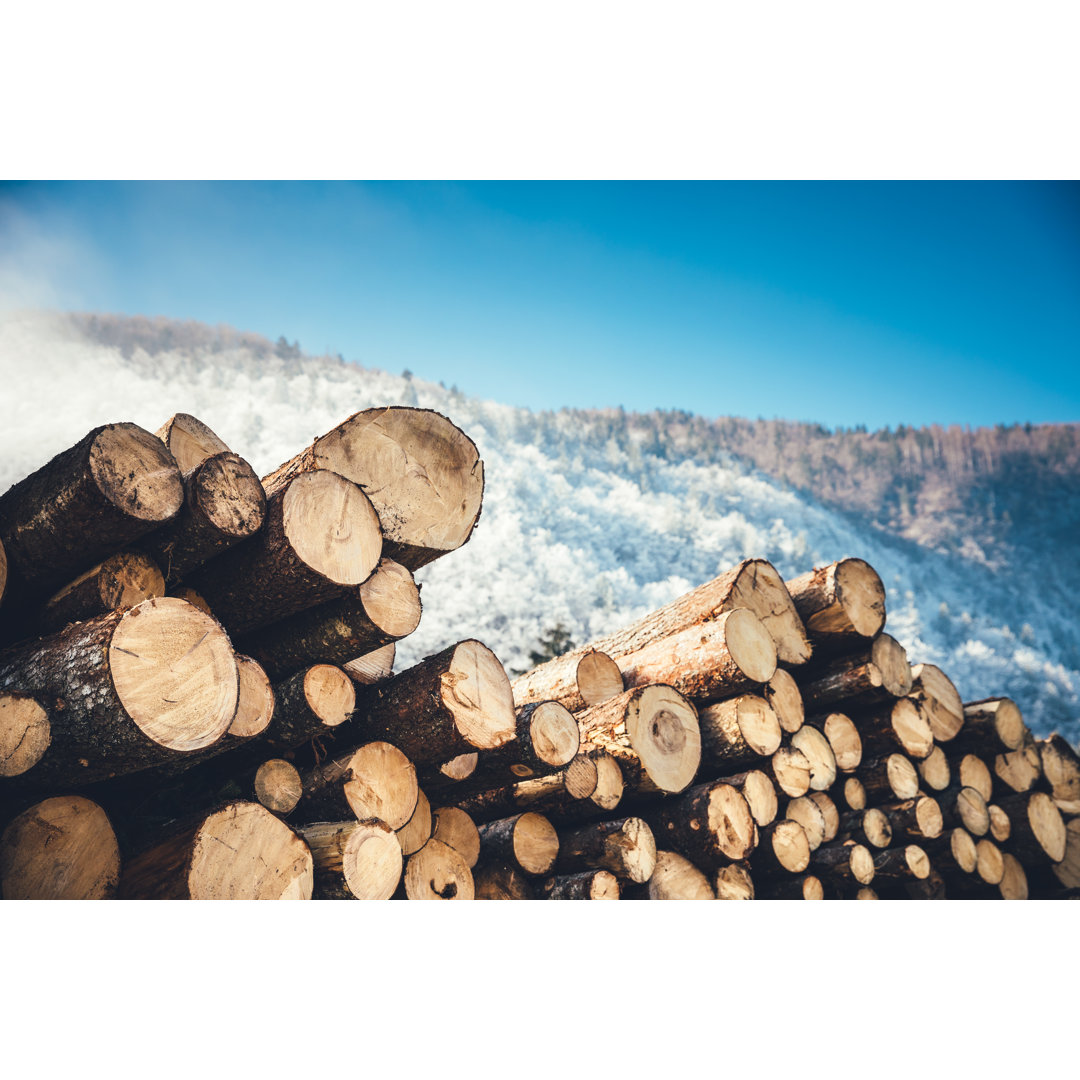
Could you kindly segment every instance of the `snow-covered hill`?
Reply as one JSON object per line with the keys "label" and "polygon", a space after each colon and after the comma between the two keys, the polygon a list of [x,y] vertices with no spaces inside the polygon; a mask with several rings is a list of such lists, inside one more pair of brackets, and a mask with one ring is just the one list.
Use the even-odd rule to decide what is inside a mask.
{"label": "snow-covered hill", "polygon": [[865,558],[879,570],[888,590],[888,629],[906,645],[911,660],[936,662],[951,675],[966,700],[1004,692],[1017,699],[1034,731],[1060,730],[1075,742],[1080,734],[1080,640],[1070,592],[1038,589],[1022,576],[892,537],[764,475],[737,458],[719,453],[706,463],[636,439],[630,426],[586,424],[570,413],[540,414],[466,397],[455,390],[325,357],[308,357],[223,330],[153,339],[142,345],[102,344],[61,319],[26,314],[0,320],[0,370],[5,405],[0,435],[0,491],[100,424],[128,419],[154,431],[172,412],[188,411],[203,419],[263,474],[358,409],[383,404],[414,404],[443,411],[474,439],[485,462],[487,485],[480,522],[469,545],[419,572],[425,611],[419,630],[399,646],[400,667],[467,635],[487,642],[511,669],[524,669],[541,634],[561,620],[577,643],[615,628],[751,555],[769,558],[786,577],[848,554]]}

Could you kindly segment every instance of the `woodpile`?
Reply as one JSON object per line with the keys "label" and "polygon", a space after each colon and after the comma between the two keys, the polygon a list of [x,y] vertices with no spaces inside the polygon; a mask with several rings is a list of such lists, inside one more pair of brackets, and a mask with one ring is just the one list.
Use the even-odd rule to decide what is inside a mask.
{"label": "woodpile", "polygon": [[153,435],[129,423],[98,428],[0,498],[0,893],[4,898],[557,899],[911,899],[1059,897],[1080,890],[1080,757],[1061,736],[1034,739],[1016,702],[998,696],[966,703],[939,666],[911,662],[902,643],[885,631],[886,591],[871,565],[848,558],[787,581],[764,559],[749,559],[657,611],[511,680],[495,653],[468,636],[394,674],[395,642],[416,630],[422,611],[414,571],[466,543],[481,511],[484,468],[470,439],[443,416],[422,409],[382,408],[354,415],[262,479],[203,422],[179,413]]}

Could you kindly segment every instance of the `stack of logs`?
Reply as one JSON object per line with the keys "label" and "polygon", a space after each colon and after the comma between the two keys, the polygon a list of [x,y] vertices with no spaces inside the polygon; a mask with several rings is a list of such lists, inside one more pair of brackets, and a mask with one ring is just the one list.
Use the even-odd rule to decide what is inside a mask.
{"label": "stack of logs", "polygon": [[480,514],[484,472],[474,444],[446,418],[426,410],[389,407],[357,413],[263,479],[196,418],[179,413],[153,435],[129,423],[98,428],[0,498],[0,891],[5,898],[651,899],[1064,897],[1080,893],[1080,759],[1062,737],[1035,740],[1010,699],[964,703],[946,674],[931,664],[910,665],[903,647],[885,632],[885,588],[868,563],[849,558],[785,582],[768,561],[752,558],[634,624],[510,680],[496,656],[478,640],[463,640],[394,675],[394,643],[417,628],[422,608],[412,572],[466,543]]}

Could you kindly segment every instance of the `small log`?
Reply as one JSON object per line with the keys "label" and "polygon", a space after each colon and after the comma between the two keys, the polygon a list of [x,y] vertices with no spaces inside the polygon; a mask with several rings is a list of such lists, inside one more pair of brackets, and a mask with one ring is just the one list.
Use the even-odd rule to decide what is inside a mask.
{"label": "small log", "polygon": [[446,762],[439,764],[437,768],[429,764],[422,764],[421,769],[425,777],[435,788],[441,783],[443,778],[456,782],[468,779],[476,772],[480,755],[476,752],[458,755]]}
{"label": "small log", "polygon": [[918,773],[926,787],[935,791],[943,791],[950,786],[952,778],[951,766],[946,755],[941,747],[935,746],[929,755],[917,763]]}
{"label": "small log", "polygon": [[205,748],[222,737],[233,719],[238,702],[238,674],[233,652],[224,630],[212,619],[180,599],[155,598],[125,612],[115,612],[75,624],[55,635],[21,645],[0,657],[0,690],[34,695],[49,709],[50,740],[44,754],[22,777],[31,786],[86,783],[168,762],[180,754]]}
{"label": "small log", "polygon": [[472,872],[459,852],[439,840],[430,839],[422,848],[408,859],[405,869],[404,880],[405,896],[410,900],[473,900],[475,895],[475,886]]}
{"label": "small log", "polygon": [[993,788],[993,780],[991,772],[984,761],[974,754],[964,754],[959,763],[958,770],[959,782],[961,786],[974,788],[988,801],[992,798]]}
{"label": "small log", "polygon": [[805,717],[804,701],[799,686],[791,674],[783,668],[777,668],[773,676],[762,688],[762,695],[772,708],[784,733],[793,734],[803,725]]}
{"label": "small log", "polygon": [[433,833],[433,822],[430,804],[422,789],[419,788],[416,807],[408,822],[396,832],[397,839],[405,857],[410,856],[420,849],[431,837]]}
{"label": "small log", "polygon": [[912,672],[903,646],[890,635],[882,631],[870,642],[843,656],[815,664],[806,671],[802,681],[802,692],[805,704],[818,711],[840,704],[846,707],[865,706],[907,696],[912,687]]}
{"label": "small log", "polygon": [[974,837],[982,837],[989,831],[990,821],[986,801],[976,789],[962,786],[957,782],[937,797],[941,811],[944,827],[951,828],[962,826]]}
{"label": "small log", "polygon": [[858,811],[849,811],[841,815],[838,836],[844,840],[853,840],[865,844],[869,847],[882,849],[889,847],[893,838],[892,826],[889,818],[880,808],[873,807]]}
{"label": "small log", "polygon": [[484,486],[484,469],[474,442],[445,417],[431,410],[393,406],[369,409],[356,413],[263,479],[268,496],[284,488],[292,478],[320,470],[331,470],[344,476],[367,492],[385,528],[386,554],[413,571],[464,545],[471,535],[480,513]]}
{"label": "small log", "polygon": [[939,804],[936,799],[928,796],[920,796],[896,804],[880,807],[881,812],[887,816],[893,835],[898,838],[925,839],[935,839],[941,835],[944,829],[944,818]]}
{"label": "small log", "polygon": [[748,863],[735,863],[717,869],[713,878],[714,891],[718,900],[753,900],[755,896],[755,889]]}
{"label": "small log", "polygon": [[929,722],[917,703],[912,698],[900,698],[892,703],[859,713],[855,721],[859,729],[864,748],[868,755],[877,756],[899,750],[911,758],[918,760],[925,759],[935,747]]}
{"label": "small log", "polygon": [[47,635],[61,630],[71,623],[88,619],[116,610],[127,610],[149,599],[165,595],[165,583],[159,566],[147,555],[137,552],[122,552],[111,556],[66,585],[45,602],[37,614],[34,623],[35,633]]}
{"label": "small log", "polygon": [[605,653],[593,650],[585,654],[578,663],[576,670],[576,684],[583,708],[599,704],[620,694],[627,688],[621,671],[615,661]]}
{"label": "small log", "polygon": [[297,806],[302,794],[302,783],[300,775],[293,764],[282,759],[270,759],[259,766],[255,774],[253,784],[256,800],[267,809],[274,813],[287,815]]}
{"label": "small log", "polygon": [[340,665],[357,685],[371,685],[390,677],[393,672],[393,668],[396,657],[396,645],[392,643],[365,655]]}
{"label": "small log", "polygon": [[328,664],[318,664],[293,676],[275,688],[275,715],[273,727],[267,733],[263,741],[268,745],[285,750],[294,748],[313,738],[331,733],[352,716],[356,702],[356,695],[353,683],[342,669]]}
{"label": "small log", "polygon": [[805,722],[821,732],[827,739],[834,756],[836,769],[842,772],[853,772],[861,762],[863,754],[862,742],[857,726],[846,714],[837,712],[812,716]]}
{"label": "small log", "polygon": [[0,495],[0,540],[6,553],[8,576],[5,609],[10,615],[15,608],[50,594],[82,572],[170,520],[180,510],[183,494],[180,472],[173,457],[158,439],[134,424],[120,423],[95,428],[76,444]]}
{"label": "small log", "polygon": [[142,543],[160,568],[166,582],[178,582],[197,568],[244,540],[254,536],[262,528],[266,513],[266,499],[258,476],[244,459],[231,452],[223,452],[207,459],[183,477],[184,501],[179,513],[169,522],[147,537]]}
{"label": "small log", "polygon": [[729,777],[723,777],[721,782],[739,791],[745,799],[750,809],[754,822],[759,826],[771,824],[776,818],[778,811],[778,799],[773,781],[762,770],[752,770]]}
{"label": "small log", "polygon": [[647,883],[630,887],[625,891],[624,899],[658,900],[716,900],[715,893],[706,876],[691,862],[677,852],[657,850],[655,868]]}
{"label": "small log", "polygon": [[1004,876],[1005,868],[1001,850],[991,840],[983,838],[976,843],[976,874],[985,884],[996,885],[1000,884]]}
{"label": "small log", "polygon": [[758,763],[762,757],[769,757],[780,748],[782,733],[778,718],[766,700],[754,694],[742,694],[727,700],[701,708],[699,714],[703,760],[712,768],[723,771],[735,771]]}
{"label": "small log", "polygon": [[120,851],[110,820],[102,808],[90,799],[72,795],[46,799],[22,812],[9,823],[0,836],[0,895],[6,900],[52,900],[110,899],[115,894],[120,874]]}
{"label": "small log", "polygon": [[874,758],[862,762],[856,774],[864,787],[867,804],[871,806],[907,800],[916,796],[919,789],[918,773],[910,760],[902,754],[895,753],[887,756]]}
{"label": "small log", "polygon": [[401,881],[403,866],[402,850],[393,830],[376,818],[363,821],[326,822],[297,827],[297,832],[308,845],[312,855],[314,868],[314,898],[334,900],[386,900],[393,896]]}
{"label": "small log", "polygon": [[[9,691],[0,693],[0,777],[7,778],[20,776],[35,766],[48,749],[51,741],[50,700],[44,696],[36,697],[29,694]],[[53,709],[65,707],[63,701],[52,703]]]}
{"label": "small log", "polygon": [[1036,743],[1040,756],[1043,774],[1050,785],[1053,798],[1058,801],[1073,802],[1080,800],[1080,756],[1066,740],[1055,732],[1047,738]]}
{"label": "small log", "polygon": [[974,874],[977,866],[977,846],[973,837],[963,827],[957,827],[932,840],[925,841],[921,846],[927,853],[936,869],[948,880],[952,879],[962,881]]}
{"label": "small log", "polygon": [[227,734],[238,739],[251,738],[265,731],[273,719],[276,705],[274,691],[264,670],[253,658],[240,654],[236,654],[238,674],[238,705]]}
{"label": "small log", "polygon": [[820,878],[812,874],[801,875],[775,879],[767,883],[760,899],[777,900],[823,900],[825,893],[823,884]]}
{"label": "small log", "polygon": [[894,848],[877,853],[873,858],[874,881],[889,882],[904,881],[913,879],[924,880],[929,876],[931,869],[931,862],[925,851],[919,845],[909,844],[902,848]]}
{"label": "small log", "polygon": [[541,884],[541,892],[544,899],[553,900],[620,900],[621,890],[618,878],[607,870],[591,870],[572,875],[557,876],[546,879]]}
{"label": "small log", "polygon": [[1053,874],[1064,888],[1080,888],[1080,817],[1073,817],[1066,824],[1066,839],[1064,856],[1052,868]]}
{"label": "small log", "polygon": [[822,791],[829,789],[836,780],[837,772],[836,759],[828,739],[814,727],[806,725],[791,737],[791,745],[806,757],[810,768],[809,785],[811,790]]}
{"label": "small log", "polygon": [[1033,741],[1017,750],[996,755],[993,764],[994,779],[993,784],[995,794],[1006,796],[1016,793],[1023,793],[1031,791],[1042,777],[1041,757]]}
{"label": "small log", "polygon": [[190,414],[177,412],[155,432],[155,436],[162,441],[173,455],[181,472],[185,474],[189,473],[213,455],[228,452],[229,448],[207,425]]}
{"label": "small log", "polygon": [[821,846],[807,863],[812,873],[834,887],[852,887],[857,884],[867,886],[875,879],[876,860],[867,847],[853,840],[849,840]]}
{"label": "small log", "polygon": [[432,837],[444,843],[458,851],[471,869],[476,866],[480,853],[480,838],[478,828],[470,815],[459,807],[448,806],[438,808],[432,812]]}
{"label": "small log", "polygon": [[559,837],[549,820],[540,813],[526,812],[513,817],[479,825],[482,861],[514,866],[529,876],[547,875],[554,867],[560,846]]}
{"label": "small log", "polygon": [[885,624],[885,590],[880,578],[871,566],[862,560],[849,558],[809,572],[785,583],[815,649],[835,652],[860,646],[860,639],[873,639]]}
{"label": "small log", "polygon": [[1000,805],[1009,817],[1012,826],[1008,848],[1021,862],[1025,867],[1036,866],[1049,862],[1058,863],[1065,859],[1067,840],[1067,829],[1063,818],[1050,796],[1042,791],[1028,794],[1014,795],[1000,801]]}
{"label": "small log", "polygon": [[1024,745],[1028,733],[1020,709],[1010,698],[993,698],[977,702],[965,703],[964,711],[963,743],[988,752],[992,746],[995,752],[1017,750]]}
{"label": "small log", "polygon": [[912,684],[910,696],[918,702],[927,718],[935,741],[940,743],[949,742],[961,732],[964,724],[964,706],[955,685],[941,669],[931,664],[920,664],[912,667]]}
{"label": "small log", "polygon": [[680,694],[669,686],[651,685],[630,689],[615,698],[586,710],[578,716],[583,744],[606,751],[618,762],[627,789],[636,793],[680,793],[691,784],[701,760],[701,738],[697,714],[693,706]]}
{"label": "small log", "polygon": [[306,843],[284,823],[258,803],[235,801],[178,829],[172,836],[128,862],[122,873],[119,894],[122,899],[311,899],[314,880],[312,855]]}
{"label": "small log", "polygon": [[363,490],[337,474],[326,471],[302,475],[267,499],[265,526],[257,535],[225,551],[190,575],[184,583],[198,590],[230,633],[238,637],[340,596],[366,580],[374,571],[383,552],[379,518]]}
{"label": "small log", "polygon": [[1027,900],[1029,896],[1029,890],[1027,876],[1022,864],[1010,852],[1002,852],[1002,858],[1004,866],[1003,874],[999,887],[1001,897],[1005,900]]}
{"label": "small log", "polygon": [[866,791],[861,781],[855,776],[845,778],[843,788],[843,794],[844,802],[850,810],[861,810],[866,808],[867,802]]}
{"label": "small log", "polygon": [[673,848],[689,858],[696,865],[710,868],[747,858],[756,846],[757,832],[748,802],[736,787],[719,781],[696,786],[679,797],[641,811],[658,842],[666,848]]}
{"label": "small log", "polygon": [[759,830],[759,838],[752,865],[755,882],[779,875],[803,873],[810,863],[811,855],[809,843],[804,830],[798,822],[785,819],[776,822]]}
{"label": "small log", "polygon": [[546,700],[557,702],[572,712],[579,712],[621,694],[625,688],[622,673],[614,660],[604,652],[589,648],[554,658],[536,667],[513,680],[512,684],[515,706],[519,708]]}
{"label": "small log", "polygon": [[441,764],[458,755],[496,748],[516,737],[516,722],[511,689],[505,670],[493,652],[477,640],[466,640],[451,646],[399,674],[364,691],[357,702],[357,722],[368,738],[384,739],[398,746],[416,763]]}
{"label": "small log", "polygon": [[607,869],[620,879],[639,884],[647,881],[652,874],[656,864],[656,846],[653,832],[645,821],[635,816],[612,820],[595,822],[562,832],[559,836],[559,851],[556,866],[557,875],[595,869]]}
{"label": "small log", "polygon": [[389,743],[374,741],[317,766],[303,776],[303,792],[298,815],[301,819],[334,821],[355,817],[358,821],[377,817],[395,831],[405,825],[413,815],[420,794],[414,766],[407,756]]}
{"label": "small log", "polygon": [[475,900],[531,900],[536,898],[534,884],[518,868],[497,863],[479,864],[474,874]]}
{"label": "small log", "polygon": [[992,838],[1000,844],[1008,840],[1011,833],[1011,821],[1007,813],[998,805],[988,803],[987,808],[990,821],[990,833]]}
{"label": "small log", "polygon": [[817,849],[825,840],[827,825],[824,814],[820,807],[807,796],[802,796],[789,802],[785,809],[785,818],[799,823],[803,828],[806,835],[811,852]]}
{"label": "small log", "polygon": [[834,800],[824,792],[811,792],[805,797],[812,801],[822,813],[825,823],[824,842],[831,842],[837,835],[840,825],[840,812]]}
{"label": "small log", "polygon": [[810,789],[811,765],[805,754],[793,746],[781,746],[762,766],[762,771],[771,777],[781,792],[789,797],[799,797],[806,794]]}
{"label": "small log", "polygon": [[[359,675],[368,670],[361,663],[362,659],[414,632],[422,616],[419,591],[410,571],[384,556],[369,579],[339,597],[297,613],[238,639],[238,647],[258,659],[274,679],[281,679],[316,663],[346,664],[350,662],[360,666]],[[381,666],[386,653],[376,659]]]}

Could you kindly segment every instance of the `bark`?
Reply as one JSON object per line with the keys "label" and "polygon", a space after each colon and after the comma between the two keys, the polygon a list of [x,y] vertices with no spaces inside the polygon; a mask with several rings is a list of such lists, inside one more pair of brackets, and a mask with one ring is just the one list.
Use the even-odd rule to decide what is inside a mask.
{"label": "bark", "polygon": [[479,900],[531,900],[536,898],[534,883],[517,868],[501,864],[488,864],[479,865],[475,874],[475,898]]}
{"label": "bark", "polygon": [[869,848],[853,840],[847,840],[821,846],[809,859],[809,871],[831,886],[841,888],[852,888],[859,885],[868,886],[876,879],[875,859]]}
{"label": "bark", "polygon": [[411,572],[385,556],[369,579],[340,597],[281,620],[238,639],[238,647],[256,658],[275,679],[284,678],[314,663],[344,664],[372,653],[412,633],[419,623],[421,615],[420,595]]}
{"label": "bark", "polygon": [[679,797],[641,811],[659,844],[677,851],[699,866],[708,869],[747,858],[756,847],[757,832],[749,804],[737,788],[722,782],[713,782],[692,788]]}
{"label": "bark", "polygon": [[516,707],[548,700],[557,702],[572,712],[578,712],[621,694],[625,688],[621,671],[615,661],[605,653],[590,648],[556,657],[513,679],[512,688]]}
{"label": "bark", "polygon": [[865,706],[906,696],[912,689],[912,670],[902,645],[888,634],[883,632],[851,653],[815,664],[806,670],[801,684],[805,702],[816,711],[839,704]]}
{"label": "bark", "polygon": [[559,851],[560,844],[558,835],[548,819],[539,813],[527,812],[512,817],[483,824],[479,828],[481,847],[481,861],[513,866],[528,876],[541,876],[551,872]]}
{"label": "bark", "polygon": [[657,851],[655,868],[647,883],[628,887],[625,891],[623,899],[650,900],[716,900],[715,893],[705,874],[686,858],[676,852]]}
{"label": "bark", "polygon": [[812,874],[801,875],[775,879],[766,883],[759,898],[765,900],[823,900],[825,896],[824,885],[820,878]]}
{"label": "bark", "polygon": [[551,900],[617,900],[621,898],[621,890],[618,878],[607,870],[591,870],[576,874],[551,877],[544,880],[540,886],[541,898]]}
{"label": "bark", "polygon": [[873,859],[875,883],[892,882],[927,879],[931,870],[931,862],[925,851],[918,845],[910,844],[903,847],[894,848],[876,853]]}
{"label": "bark", "polygon": [[941,835],[944,829],[944,817],[938,802],[934,797],[920,796],[913,799],[881,807],[880,811],[887,816],[894,837],[898,838],[913,839],[917,841],[935,839]]}
{"label": "bark", "polygon": [[297,832],[307,844],[312,854],[314,870],[314,898],[334,900],[386,900],[393,896],[401,880],[404,861],[401,848],[393,831],[383,822],[375,818],[363,821],[327,822],[297,827]]}
{"label": "bark", "polygon": [[352,716],[356,701],[354,685],[342,669],[328,664],[318,664],[298,673],[274,688],[275,710],[273,723],[261,740],[264,745],[287,751],[311,739],[331,733]]}
{"label": "bark", "polygon": [[748,804],[755,823],[760,827],[770,824],[775,820],[778,810],[778,800],[775,784],[763,770],[751,770],[732,776],[725,776],[719,781],[739,791]]}
{"label": "bark", "polygon": [[957,740],[963,747],[986,753],[1018,750],[1025,744],[1029,736],[1020,708],[1009,698],[997,698],[964,704],[964,726]]}
{"label": "bark", "polygon": [[622,880],[640,884],[648,880],[654,871],[656,860],[656,846],[654,836],[647,823],[640,818],[630,817],[592,823],[562,832],[559,837],[560,845],[556,868],[556,874],[574,873],[587,870],[606,869]]}
{"label": "bark", "polygon": [[265,526],[257,535],[231,548],[188,576],[184,582],[201,594],[230,633],[238,637],[345,594],[350,589],[361,584],[374,572],[383,551],[379,520],[368,498],[356,485],[330,471],[302,476],[268,497]]}
{"label": "bark", "polygon": [[180,510],[183,494],[180,473],[172,456],[156,438],[134,424],[124,423],[97,427],[73,447],[60,454],[0,496],[0,538],[7,556],[9,579],[5,608],[10,616],[14,607],[45,597],[82,572],[171,519]]}
{"label": "bark", "polygon": [[1025,867],[1061,862],[1066,856],[1068,834],[1064,819],[1050,796],[1042,792],[1014,795],[1000,801],[1001,808],[1007,813],[1011,823],[1011,832],[1006,847]]}
{"label": "bark", "polygon": [[948,829],[962,827],[975,838],[983,837],[989,830],[990,822],[986,801],[976,789],[962,786],[958,780],[936,797],[942,814],[943,826]]}
{"label": "bark", "polygon": [[759,764],[763,757],[771,757],[780,747],[782,732],[778,718],[766,700],[754,694],[743,694],[700,709],[699,716],[703,759],[711,768],[724,771],[736,771]]}
{"label": "bark", "polygon": [[394,406],[366,410],[353,415],[263,479],[269,496],[294,478],[314,470],[330,469],[348,478],[368,493],[383,524],[387,555],[414,571],[466,543],[480,515],[484,485],[484,469],[474,442],[444,416],[429,410]]}
{"label": "bark", "polygon": [[870,565],[860,559],[845,559],[806,573],[785,583],[816,651],[843,652],[859,646],[862,639],[872,639],[880,632],[885,622],[885,590],[880,578]]}
{"label": "bark", "polygon": [[1080,801],[1080,757],[1071,745],[1059,734],[1055,733],[1036,744],[1039,751],[1043,774],[1051,788],[1052,795],[1055,800],[1070,802]]}

